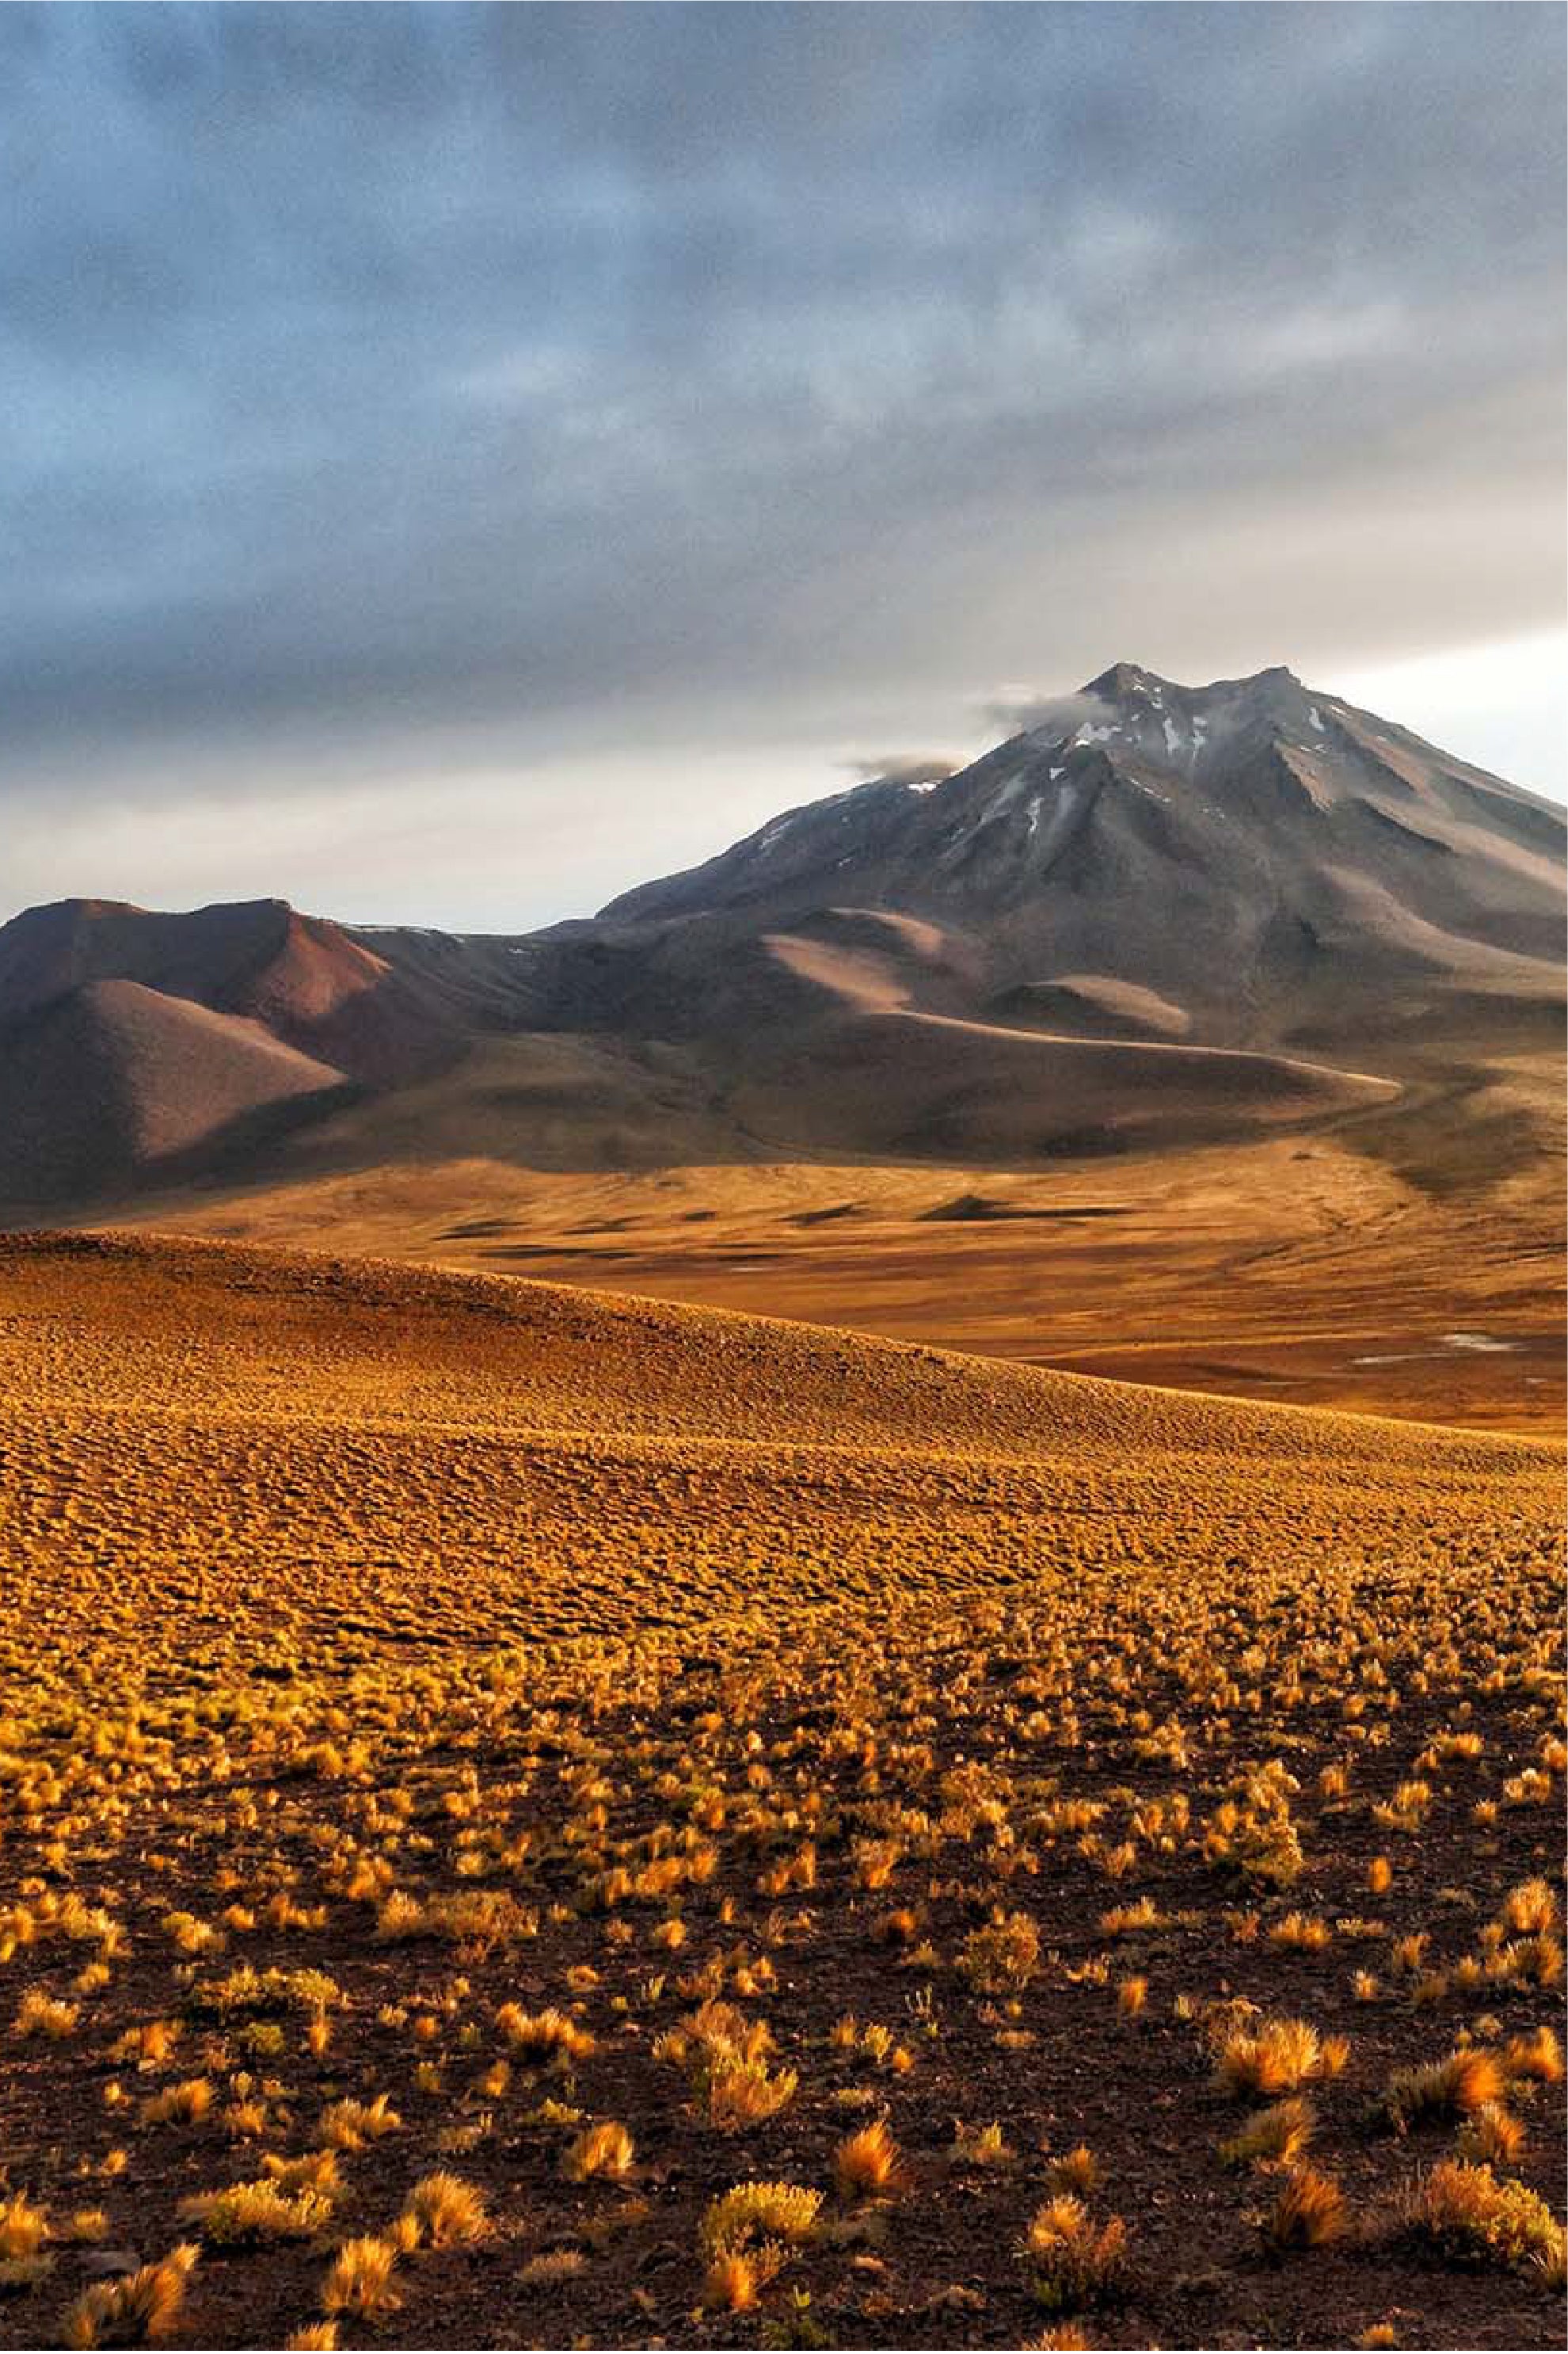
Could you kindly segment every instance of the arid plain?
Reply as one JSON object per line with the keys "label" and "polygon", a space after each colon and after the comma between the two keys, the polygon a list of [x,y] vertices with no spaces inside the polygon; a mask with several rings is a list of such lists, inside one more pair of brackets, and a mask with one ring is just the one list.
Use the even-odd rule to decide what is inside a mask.
{"label": "arid plain", "polygon": [[349,2344],[1547,2344],[1561,2278],[1558,1836],[1563,1771],[1555,1451],[1539,1440],[1138,1388],[779,1322],[499,1278],[153,1236],[16,1236],[0,1257],[9,1614],[5,1657],[4,2341]]}
{"label": "arid plain", "polygon": [[835,1326],[1001,1358],[1149,1383],[1424,1420],[1561,1434],[1564,1397],[1559,1071],[1539,1055],[1477,1076],[1460,1106],[1452,1089],[1428,1108],[1260,1140],[1063,1161],[1048,1169],[748,1161],[621,1171],[522,1170],[499,1159],[412,1157],[298,1182],[183,1193],[129,1212],[134,1225],[261,1244],[356,1251],[473,1272],[500,1272]]}

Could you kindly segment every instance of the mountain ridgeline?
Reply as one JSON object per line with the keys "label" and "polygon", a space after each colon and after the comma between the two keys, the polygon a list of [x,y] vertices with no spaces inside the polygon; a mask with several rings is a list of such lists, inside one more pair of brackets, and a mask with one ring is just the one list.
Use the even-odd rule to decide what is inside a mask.
{"label": "mountain ridgeline", "polygon": [[478,1154],[547,1169],[817,1156],[1017,1161],[1229,1138],[1284,1124],[1385,1120],[1402,1103],[1556,1040],[1562,1012],[1565,823],[1562,811],[1278,670],[1191,690],[1121,663],[935,786],[883,779],[786,813],[695,869],[629,891],[592,919],[510,938],[342,926],[264,901],[169,915],[85,899],[30,909],[0,929],[0,1200],[15,1211],[129,1200],[155,1185]]}

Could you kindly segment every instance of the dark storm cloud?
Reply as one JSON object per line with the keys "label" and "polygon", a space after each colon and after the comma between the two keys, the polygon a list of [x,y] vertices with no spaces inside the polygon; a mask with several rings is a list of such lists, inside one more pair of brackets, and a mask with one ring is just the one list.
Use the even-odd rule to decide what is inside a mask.
{"label": "dark storm cloud", "polygon": [[285,748],[298,741],[511,726],[520,745],[677,714],[747,710],[759,733],[860,691],[872,725],[916,675],[966,693],[1075,657],[1086,614],[1167,617],[1162,645],[1095,640],[1092,659],[1170,660],[1274,586],[1274,659],[1373,625],[1376,652],[1539,624],[1555,610],[1562,319],[1563,17],[1546,6],[11,7],[0,10],[0,408],[6,419],[0,697],[14,779],[75,769],[83,800],[124,762],[238,738]]}

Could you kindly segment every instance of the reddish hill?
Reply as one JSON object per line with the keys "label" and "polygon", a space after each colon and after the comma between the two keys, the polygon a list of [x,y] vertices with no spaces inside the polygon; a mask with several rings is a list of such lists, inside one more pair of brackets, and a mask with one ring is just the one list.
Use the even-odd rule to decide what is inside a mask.
{"label": "reddish hill", "polygon": [[306,1112],[342,1101],[347,1092],[341,1072],[297,1052],[247,1018],[226,1015],[129,980],[89,981],[29,1013],[9,1030],[0,1064],[0,1136],[5,1137],[7,1183],[18,1200],[43,1202],[138,1183],[158,1174],[179,1175],[263,1148]]}
{"label": "reddish hill", "polygon": [[0,930],[0,1024],[64,998],[85,984],[109,980],[136,981],[169,998],[256,1020],[283,1043],[363,1082],[382,1087],[418,1076],[452,1051],[447,1025],[387,960],[334,922],[301,915],[281,900],[213,906],[184,913],[149,911],[125,904],[78,899],[29,909]]}

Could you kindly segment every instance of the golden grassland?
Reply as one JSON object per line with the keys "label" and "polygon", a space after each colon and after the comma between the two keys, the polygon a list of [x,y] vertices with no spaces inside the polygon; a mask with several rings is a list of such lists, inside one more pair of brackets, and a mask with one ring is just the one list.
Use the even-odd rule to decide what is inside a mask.
{"label": "golden grassland", "polygon": [[620,1170],[521,1169],[503,1161],[417,1154],[409,1138],[375,1167],[146,1200],[125,1214],[132,1224],[278,1246],[343,1250],[787,1317],[1027,1363],[1270,1400],[1561,1436],[1564,1404],[1560,1062],[1523,1057],[1380,1119],[1357,1119],[1268,1140],[1066,1160],[1044,1169],[761,1162]]}
{"label": "golden grassland", "polygon": [[1311,2342],[1484,2346],[1557,2343],[1563,2270],[1560,1829],[1564,1766],[1556,1458],[1539,1442],[1124,1387],[794,1326],[514,1282],[139,1238],[74,1236],[0,1244],[0,1545],[10,1602],[0,1663],[0,2343],[1177,2345]]}

